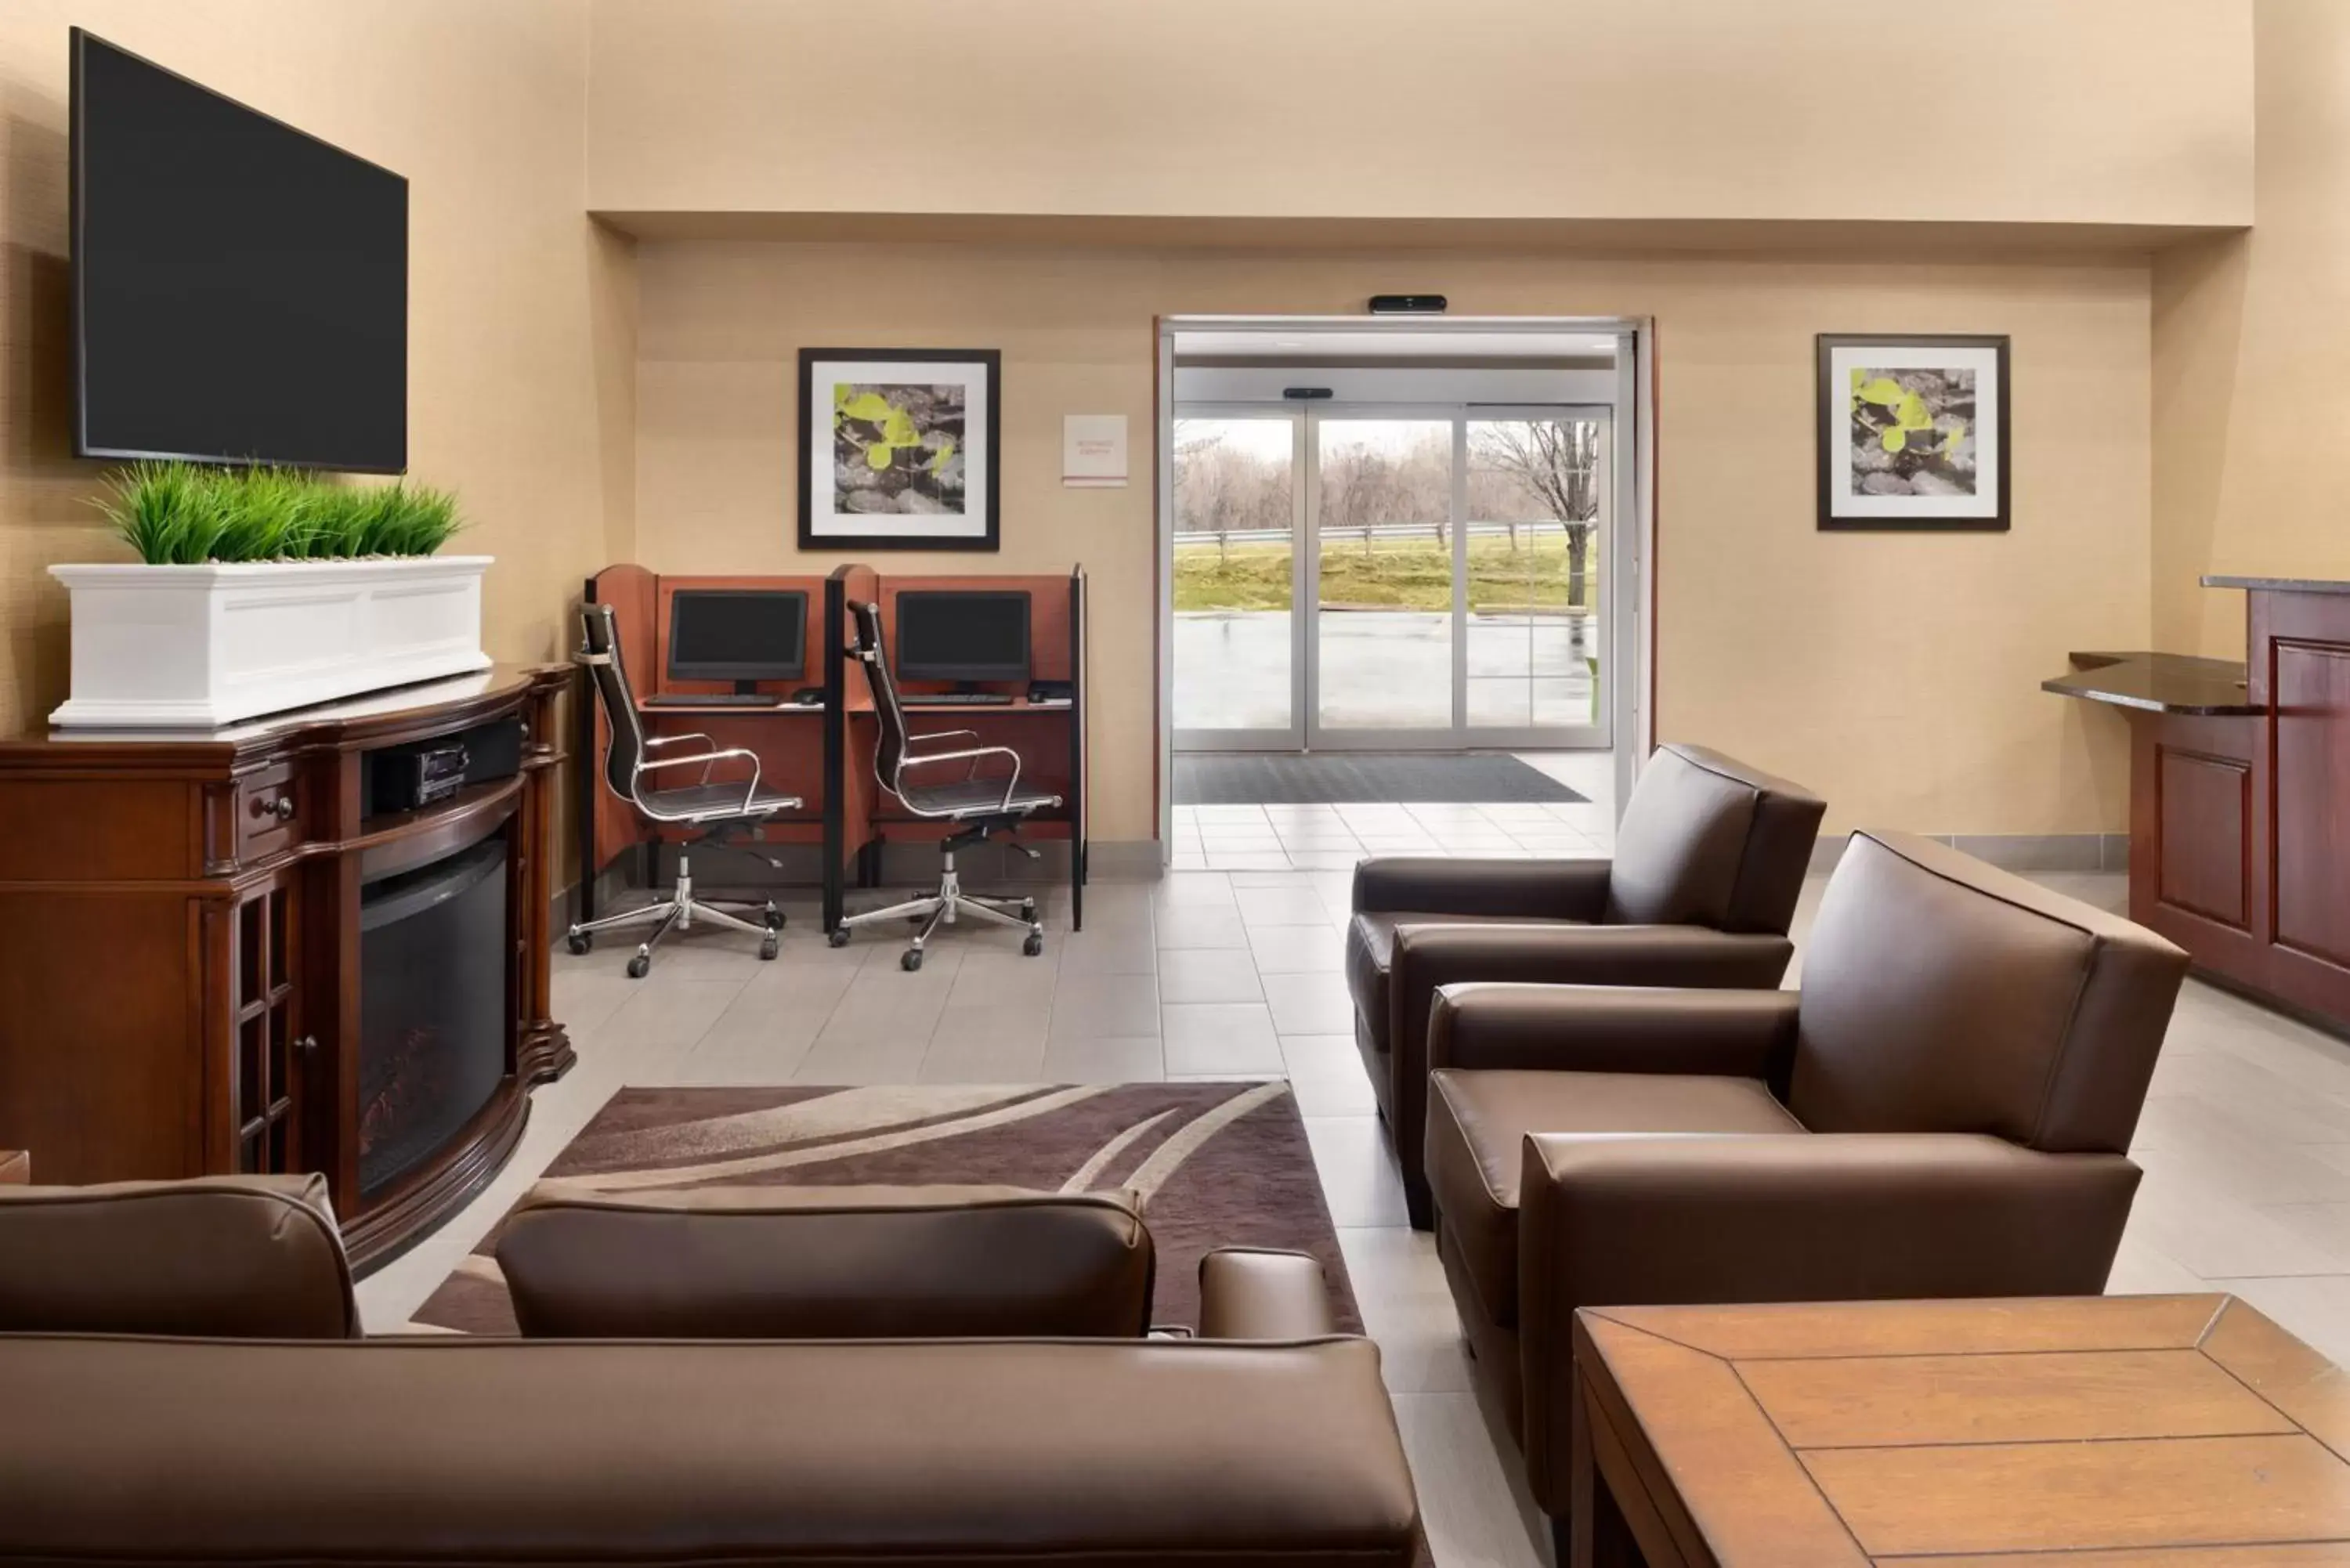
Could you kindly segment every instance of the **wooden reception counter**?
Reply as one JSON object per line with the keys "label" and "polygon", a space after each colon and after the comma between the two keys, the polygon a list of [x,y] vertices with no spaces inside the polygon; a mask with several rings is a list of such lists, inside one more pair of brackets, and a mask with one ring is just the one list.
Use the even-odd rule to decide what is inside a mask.
{"label": "wooden reception counter", "polygon": [[2350,1031],[2350,583],[2209,576],[2203,585],[2248,593],[2248,657],[2244,663],[2165,654],[2074,654],[2075,673],[2043,683],[2048,691],[2120,707],[2131,722],[2130,917],[2185,947],[2201,972],[2343,1031]]}

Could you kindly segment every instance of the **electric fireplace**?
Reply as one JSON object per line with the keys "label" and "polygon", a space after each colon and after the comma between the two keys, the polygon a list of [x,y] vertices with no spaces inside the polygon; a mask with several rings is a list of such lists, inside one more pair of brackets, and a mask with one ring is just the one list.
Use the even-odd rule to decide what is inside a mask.
{"label": "electric fireplace", "polygon": [[489,1103],[504,1080],[509,1002],[507,850],[503,836],[494,836],[462,851],[362,888],[360,914],[361,1029],[358,1061],[358,1180],[363,1197],[378,1194],[446,1146]]}

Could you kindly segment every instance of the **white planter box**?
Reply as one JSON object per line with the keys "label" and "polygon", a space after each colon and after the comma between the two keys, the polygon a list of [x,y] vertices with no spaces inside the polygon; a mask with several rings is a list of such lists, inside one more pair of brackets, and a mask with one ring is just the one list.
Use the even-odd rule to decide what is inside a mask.
{"label": "white planter box", "polygon": [[491,664],[480,647],[481,581],[492,557],[473,556],[312,562],[184,565],[84,564],[50,566],[71,597],[71,691],[50,721],[67,726],[208,727],[393,686],[477,670]]}

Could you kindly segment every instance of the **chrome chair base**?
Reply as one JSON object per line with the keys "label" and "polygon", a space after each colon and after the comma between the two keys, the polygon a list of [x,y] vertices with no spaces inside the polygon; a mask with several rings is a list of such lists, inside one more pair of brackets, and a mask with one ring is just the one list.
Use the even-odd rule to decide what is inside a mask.
{"label": "chrome chair base", "polygon": [[[576,955],[590,950],[595,932],[653,924],[655,929],[639,945],[626,968],[630,978],[640,978],[649,971],[654,947],[672,930],[689,930],[697,921],[762,937],[759,957],[765,961],[777,958],[785,916],[773,900],[704,900],[695,897],[688,854],[680,852],[675,883],[668,898],[569,927],[567,939],[569,950]],[[759,920],[747,919],[722,906],[754,909]]]}
{"label": "chrome chair base", "polygon": [[846,947],[853,929],[890,921],[920,920],[921,928],[901,957],[901,967],[909,971],[920,970],[926,943],[942,924],[951,926],[966,914],[977,921],[1027,930],[1022,951],[1031,957],[1041,954],[1044,943],[1043,929],[1033,896],[1017,899],[988,898],[962,892],[952,851],[946,851],[939,891],[881,909],[844,917],[828,937],[832,947]]}

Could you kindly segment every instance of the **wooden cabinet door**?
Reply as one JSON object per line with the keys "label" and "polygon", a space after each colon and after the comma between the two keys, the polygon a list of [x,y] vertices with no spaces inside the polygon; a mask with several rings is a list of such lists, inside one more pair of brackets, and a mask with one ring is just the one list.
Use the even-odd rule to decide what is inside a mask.
{"label": "wooden cabinet door", "polygon": [[302,1075],[315,1045],[303,1023],[298,878],[289,875],[257,888],[241,899],[235,909],[232,980],[234,1003],[228,1094],[234,1170],[239,1173],[280,1174],[307,1170],[302,1145]]}

